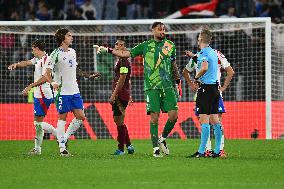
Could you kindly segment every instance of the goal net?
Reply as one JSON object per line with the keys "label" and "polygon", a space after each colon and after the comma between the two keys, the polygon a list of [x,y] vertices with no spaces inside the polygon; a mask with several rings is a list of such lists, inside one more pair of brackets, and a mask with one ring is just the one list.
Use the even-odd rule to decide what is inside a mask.
{"label": "goal net", "polygon": [[[118,134],[113,120],[111,106],[107,101],[111,95],[114,63],[115,59],[111,54],[96,54],[93,48],[93,44],[104,45],[113,47],[116,40],[121,38],[126,41],[126,46],[130,48],[152,37],[150,27],[154,20],[132,20],[122,21],[61,21],[39,22],[0,22],[0,59],[1,63],[0,120],[0,140],[34,139],[32,91],[29,97],[22,97],[21,92],[29,83],[33,82],[33,67],[24,68],[11,71],[7,69],[8,65],[23,60],[32,59],[31,44],[35,39],[43,39],[47,45],[46,53],[50,54],[56,47],[54,39],[54,34],[57,29],[64,27],[68,28],[73,34],[74,39],[72,46],[77,52],[77,59],[82,70],[88,72],[101,72],[102,78],[95,80],[89,80],[78,77],[78,81],[85,108],[86,119],[74,138],[89,138],[94,139],[115,138]],[[183,56],[184,49],[197,52],[197,37],[201,27],[206,25],[213,33],[212,47],[221,51],[226,57],[235,71],[235,74],[228,89],[223,94],[227,113],[223,114],[222,124],[223,123],[226,138],[278,138],[284,134],[282,112],[283,114],[284,100],[283,49],[280,41],[283,29],[277,25],[272,25],[272,39],[270,19],[262,18],[255,18],[251,19],[206,19],[184,20],[161,20],[167,27],[167,38],[175,43],[177,50],[177,63],[181,72],[189,60]],[[146,108],[143,89],[144,74],[143,69],[143,57],[136,57],[131,59],[132,71],[132,97],[135,103],[127,108],[125,120],[131,139],[150,139],[149,128],[149,118],[146,114]],[[184,79],[182,78],[183,95],[178,103],[179,109],[178,122],[169,137],[174,138],[189,139],[200,137],[200,125],[197,118],[194,114],[193,92],[187,87]],[[52,104],[44,121],[56,126],[57,118],[56,107]],[[159,125],[159,132],[161,132],[167,120],[167,114],[161,114]],[[74,117],[71,113],[67,120],[67,126]],[[53,138],[49,134],[45,134],[45,138]]]}

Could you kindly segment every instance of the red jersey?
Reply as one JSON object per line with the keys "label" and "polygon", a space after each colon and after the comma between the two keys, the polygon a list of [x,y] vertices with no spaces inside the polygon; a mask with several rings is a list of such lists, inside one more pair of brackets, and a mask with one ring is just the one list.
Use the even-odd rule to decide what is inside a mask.
{"label": "red jersey", "polygon": [[119,58],[117,62],[115,64],[114,72],[114,76],[112,88],[112,91],[114,91],[116,85],[119,79],[121,73],[122,74],[127,74],[124,84],[122,88],[118,93],[118,97],[122,100],[129,101],[130,95],[130,84],[131,68],[130,63],[127,58]]}

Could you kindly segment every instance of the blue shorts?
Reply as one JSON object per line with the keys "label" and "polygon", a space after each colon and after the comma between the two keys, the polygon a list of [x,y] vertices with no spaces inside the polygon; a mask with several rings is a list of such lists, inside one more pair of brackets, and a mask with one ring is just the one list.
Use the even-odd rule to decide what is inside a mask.
{"label": "blue shorts", "polygon": [[50,105],[53,101],[53,98],[49,99],[45,98],[35,98],[34,96],[34,115],[37,116],[44,116],[46,115]]}
{"label": "blue shorts", "polygon": [[60,114],[72,111],[74,109],[82,109],[83,111],[83,101],[79,93],[78,94],[70,95],[60,95],[56,97],[56,107],[59,114],[60,112]]}
{"label": "blue shorts", "polygon": [[[218,113],[226,113],[226,109],[225,109],[222,96],[220,95],[218,107]],[[197,112],[197,111],[195,106],[194,111],[196,116],[200,116],[199,115]]]}

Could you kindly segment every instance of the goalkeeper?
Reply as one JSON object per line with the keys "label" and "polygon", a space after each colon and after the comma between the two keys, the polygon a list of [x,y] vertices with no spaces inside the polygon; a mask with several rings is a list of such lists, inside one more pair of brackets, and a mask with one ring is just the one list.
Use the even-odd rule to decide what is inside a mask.
{"label": "goalkeeper", "polygon": [[[108,48],[103,46],[97,47],[98,53],[103,52],[107,52],[119,57],[135,57],[142,54],[144,58],[144,88],[146,100],[146,110],[148,115],[150,115],[150,131],[153,148],[153,157],[162,157],[160,149],[167,155],[169,154],[169,149],[166,143],[166,139],[177,121],[178,115],[178,111],[177,100],[174,86],[176,82],[179,83],[180,81],[178,73],[178,69],[176,63],[176,48],[173,42],[165,38],[166,29],[164,24],[160,22],[153,22],[152,27],[153,39],[148,40],[141,43],[128,51],[126,50],[120,50]],[[158,123],[160,115],[160,110],[164,113],[168,112],[168,119],[163,130],[162,134],[158,139]]]}

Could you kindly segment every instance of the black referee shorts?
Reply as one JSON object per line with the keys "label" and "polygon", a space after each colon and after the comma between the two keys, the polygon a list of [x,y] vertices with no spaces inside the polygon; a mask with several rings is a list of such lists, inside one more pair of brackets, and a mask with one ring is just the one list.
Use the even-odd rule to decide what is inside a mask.
{"label": "black referee shorts", "polygon": [[206,114],[208,115],[213,114],[217,114],[218,112],[218,108],[220,95],[219,88],[218,84],[201,84],[198,90],[197,94],[196,105],[196,109],[198,114]]}

